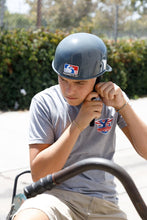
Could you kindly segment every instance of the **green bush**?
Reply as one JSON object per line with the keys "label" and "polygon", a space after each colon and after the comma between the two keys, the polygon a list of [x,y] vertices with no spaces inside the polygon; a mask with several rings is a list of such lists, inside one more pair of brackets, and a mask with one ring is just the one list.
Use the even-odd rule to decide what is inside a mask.
{"label": "green bush", "polygon": [[[57,75],[53,71],[51,65],[54,55],[55,49],[58,44],[66,35],[66,34],[59,31],[55,33],[47,32],[43,30],[39,30],[35,32],[31,31],[18,30],[11,32],[12,31],[0,33],[0,110],[28,109],[30,104],[31,98],[38,92],[57,83]],[[147,66],[146,62],[147,54],[147,46],[145,41],[127,41],[121,40],[116,44],[108,40],[104,40],[108,50],[108,63],[112,66],[113,70],[111,73],[105,73],[102,80],[111,80],[117,84],[131,97],[145,95],[147,95]]]}
{"label": "green bush", "polygon": [[146,41],[133,41],[128,43],[122,42],[122,52],[124,65],[127,75],[127,85],[126,92],[130,97],[147,95],[147,46],[145,42]]}
{"label": "green bush", "polygon": [[108,61],[114,70],[110,73],[106,73],[104,76],[104,80],[111,80],[115,82],[117,84],[126,92],[129,97],[134,98],[132,97],[147,95],[147,45],[145,41],[146,40],[138,40],[134,41],[130,40],[120,40],[116,45],[112,42],[108,41],[105,42],[107,46],[108,50]]}
{"label": "green bush", "polygon": [[33,95],[45,88],[57,83],[57,78],[56,74],[52,71],[51,65],[54,54],[55,49],[60,40],[65,36],[61,33],[47,33],[43,31],[33,32],[28,32],[21,30],[22,31],[6,32],[0,35],[0,41],[0,97],[0,110],[17,109],[26,109],[29,107],[31,99]]}

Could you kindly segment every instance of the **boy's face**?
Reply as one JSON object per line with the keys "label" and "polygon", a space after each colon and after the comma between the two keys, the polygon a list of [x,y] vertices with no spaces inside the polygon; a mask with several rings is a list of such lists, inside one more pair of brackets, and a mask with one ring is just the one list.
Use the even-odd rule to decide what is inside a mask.
{"label": "boy's face", "polygon": [[96,78],[91,79],[87,80],[78,80],[68,79],[64,77],[58,76],[58,79],[59,83],[62,93],[62,94],[68,103],[69,104],[73,106],[76,106],[81,104],[85,99],[90,92],[92,92],[95,84]]}

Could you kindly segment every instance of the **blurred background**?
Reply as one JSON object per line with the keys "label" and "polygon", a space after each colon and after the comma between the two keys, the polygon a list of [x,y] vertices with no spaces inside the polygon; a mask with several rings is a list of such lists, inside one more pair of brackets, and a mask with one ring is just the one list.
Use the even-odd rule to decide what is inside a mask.
{"label": "blurred background", "polygon": [[87,32],[92,33],[101,37],[107,46],[108,54],[108,62],[114,70],[110,73],[105,73],[102,80],[107,81],[112,81],[119,85],[127,94],[131,98],[137,98],[147,95],[147,15],[147,4],[146,0],[107,0],[103,1],[95,0],[15,0],[0,0],[0,110],[4,111],[11,110],[21,110],[28,109],[32,98],[36,93],[46,88],[58,83],[57,76],[52,69],[52,61],[54,57],[55,50],[58,44],[63,38],[72,33],[79,32]]}
{"label": "blurred background", "polygon": [[96,0],[33,0],[0,0],[0,27],[7,30],[18,28],[30,29],[34,29],[38,28],[42,26],[54,31],[57,29],[61,29],[68,32],[75,29],[83,30],[85,29],[90,31],[90,30],[96,34],[105,35],[110,38],[117,40],[118,36],[119,37],[143,38],[147,36],[147,4],[146,0],[104,0],[102,1]]}

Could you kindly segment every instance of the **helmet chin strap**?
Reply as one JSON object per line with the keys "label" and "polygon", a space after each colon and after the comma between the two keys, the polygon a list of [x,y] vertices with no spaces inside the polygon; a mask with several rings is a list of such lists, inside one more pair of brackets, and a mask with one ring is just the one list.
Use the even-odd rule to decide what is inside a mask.
{"label": "helmet chin strap", "polygon": [[[101,80],[101,76],[100,76],[96,78],[96,81],[93,89],[94,93],[96,91],[95,88],[96,84],[100,82]],[[90,126],[93,127],[95,122],[95,119],[94,119],[90,122]],[[93,101],[93,98],[92,99]]]}

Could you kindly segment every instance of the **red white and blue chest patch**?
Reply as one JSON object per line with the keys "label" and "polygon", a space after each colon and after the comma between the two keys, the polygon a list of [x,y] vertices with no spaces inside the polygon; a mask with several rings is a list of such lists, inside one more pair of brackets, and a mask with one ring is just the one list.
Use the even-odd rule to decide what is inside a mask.
{"label": "red white and blue chest patch", "polygon": [[111,130],[113,118],[109,118],[105,119],[101,119],[95,120],[95,123],[97,127],[97,131],[103,134],[106,134]]}

